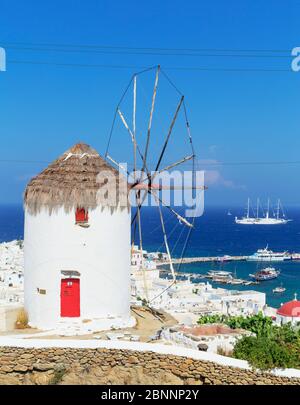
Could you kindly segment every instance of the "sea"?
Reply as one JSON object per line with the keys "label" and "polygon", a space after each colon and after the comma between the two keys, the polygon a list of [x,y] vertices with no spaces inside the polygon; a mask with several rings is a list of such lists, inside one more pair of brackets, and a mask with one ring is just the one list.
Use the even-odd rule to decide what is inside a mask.
{"label": "sea", "polygon": [[[232,215],[228,215],[228,207],[207,207],[201,217],[194,219],[194,229],[187,228],[167,207],[162,210],[166,232],[168,236],[170,250],[173,257],[221,256],[226,254],[233,255],[250,255],[259,249],[267,246],[274,251],[300,252],[300,208],[286,207],[287,216],[293,220],[284,225],[263,226],[239,225],[234,223],[234,218],[243,214],[244,209],[237,207],[231,210]],[[237,290],[254,290],[266,292],[267,304],[273,307],[278,307],[282,303],[293,299],[296,292],[300,298],[300,261],[287,261],[270,264],[281,272],[277,279],[262,282],[253,286],[233,286],[214,283],[214,287],[219,287]],[[242,261],[238,262],[219,263],[215,262],[185,264],[177,267],[178,272],[203,274],[210,270],[223,270],[235,273],[237,278],[250,279],[249,274],[254,273],[260,269],[269,266],[268,262],[262,263]],[[157,207],[143,207],[141,211],[143,243],[143,248],[149,251],[165,251],[160,215]],[[23,239],[24,216],[22,205],[0,205],[0,242],[9,241],[16,239]],[[283,294],[275,294],[271,291],[280,284],[287,289]],[[135,243],[139,244],[137,228],[131,232],[135,237]]]}

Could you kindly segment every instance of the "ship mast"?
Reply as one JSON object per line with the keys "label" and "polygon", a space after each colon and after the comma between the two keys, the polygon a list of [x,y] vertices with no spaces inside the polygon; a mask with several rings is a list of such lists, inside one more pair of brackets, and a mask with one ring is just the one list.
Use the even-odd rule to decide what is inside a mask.
{"label": "ship mast", "polygon": [[277,211],[276,218],[279,219],[279,215],[280,205],[280,201],[278,198],[277,207]]}
{"label": "ship mast", "polygon": [[268,202],[266,216],[267,220],[269,217],[269,212],[270,204],[270,200],[268,197]]}

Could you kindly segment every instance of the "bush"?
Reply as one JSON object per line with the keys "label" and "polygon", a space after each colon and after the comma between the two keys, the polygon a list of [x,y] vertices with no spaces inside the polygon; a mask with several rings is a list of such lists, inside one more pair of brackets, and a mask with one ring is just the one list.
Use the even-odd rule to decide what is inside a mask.
{"label": "bush", "polygon": [[217,315],[207,315],[200,317],[198,321],[197,322],[198,324],[202,324],[219,323],[225,323],[225,322],[227,318],[225,315],[221,315],[215,314]]}
{"label": "bush", "polygon": [[280,326],[274,325],[270,317],[266,317],[261,313],[256,315],[247,317],[239,316],[229,316],[221,315],[203,316],[198,320],[198,324],[213,323],[222,323],[227,325],[233,329],[244,329],[250,331],[254,336],[243,336],[236,344],[233,351],[233,357],[240,359],[247,360],[253,367],[263,369],[278,368],[287,368],[289,367],[300,368],[300,330],[292,327],[291,323]]}
{"label": "bush", "polygon": [[299,366],[299,360],[297,354],[287,346],[280,343],[272,338],[261,336],[260,337],[254,336],[245,336],[236,343],[233,352],[233,357],[240,359],[247,360],[251,366],[264,370],[275,368],[286,368]]}
{"label": "bush", "polygon": [[26,311],[24,310],[26,309],[21,309],[18,313],[16,322],[15,323],[15,328],[18,329],[25,329],[29,327],[28,324],[28,316]]}
{"label": "bush", "polygon": [[235,316],[217,315],[213,315],[203,316],[198,320],[198,324],[217,323],[222,323],[228,326],[233,329],[244,329],[256,334],[260,336],[270,336],[272,333],[273,324],[272,323],[272,319],[269,317],[265,317],[262,313],[258,313],[260,314],[245,317],[243,316]]}

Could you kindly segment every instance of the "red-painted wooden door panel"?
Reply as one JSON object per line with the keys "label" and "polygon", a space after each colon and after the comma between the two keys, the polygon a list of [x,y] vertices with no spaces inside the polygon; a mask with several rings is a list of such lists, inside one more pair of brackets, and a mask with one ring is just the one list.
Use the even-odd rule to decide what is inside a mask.
{"label": "red-painted wooden door panel", "polygon": [[61,279],[61,317],[80,317],[80,279],[69,278],[67,279]]}

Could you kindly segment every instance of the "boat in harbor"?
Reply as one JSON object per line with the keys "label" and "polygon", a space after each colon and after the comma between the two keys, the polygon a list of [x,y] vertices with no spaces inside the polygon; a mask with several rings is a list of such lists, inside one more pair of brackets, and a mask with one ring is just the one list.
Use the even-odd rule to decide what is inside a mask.
{"label": "boat in harbor", "polygon": [[215,261],[220,262],[227,262],[232,261],[232,257],[229,255],[225,255],[223,256],[217,257],[215,260]]}
{"label": "boat in harbor", "polygon": [[276,294],[280,293],[278,294],[285,292],[286,290],[286,288],[281,285],[282,286],[279,286],[275,288],[271,291],[273,291],[273,293],[278,293]]}
{"label": "boat in harbor", "polygon": [[246,283],[245,280],[236,278],[232,278],[234,279],[228,281],[228,284],[235,285],[241,285]]}
{"label": "boat in harbor", "polygon": [[251,261],[282,261],[291,260],[292,258],[291,253],[290,255],[287,251],[281,252],[273,252],[272,250],[268,249],[268,245],[263,249],[258,249],[254,254],[247,257],[246,260]]}
{"label": "boat in harbor", "polygon": [[225,278],[232,277],[232,273],[227,271],[211,270],[209,271],[208,271],[207,275],[210,277],[216,277]]}
{"label": "boat in harbor", "polygon": [[250,199],[248,198],[247,208],[246,215],[241,218],[235,217],[235,223],[239,224],[250,225],[275,225],[286,224],[292,220],[286,218],[280,199],[278,199],[277,204],[276,210],[270,215],[270,199],[268,199],[267,209],[265,213],[262,208],[263,214],[260,218],[260,201],[261,200],[257,199],[256,215],[250,216]]}
{"label": "boat in harbor", "polygon": [[250,277],[255,279],[257,281],[265,281],[274,279],[278,277],[280,273],[280,271],[272,267],[268,267],[259,271],[254,274],[249,274]]}

